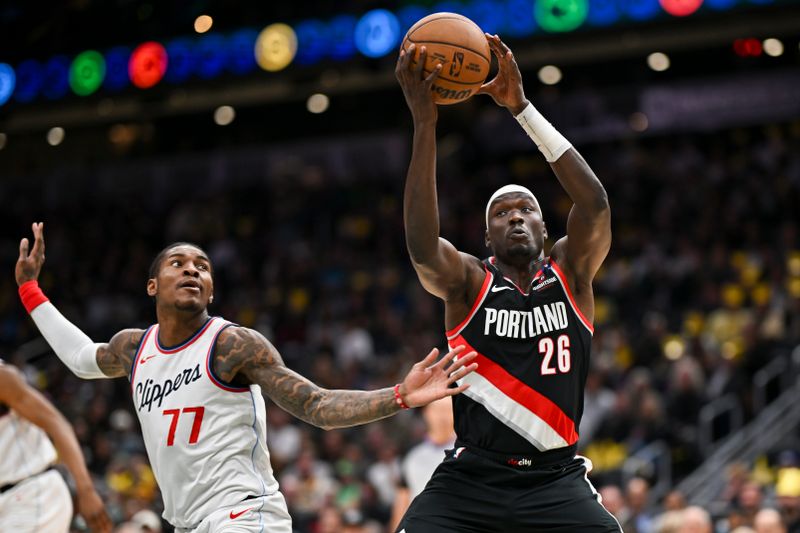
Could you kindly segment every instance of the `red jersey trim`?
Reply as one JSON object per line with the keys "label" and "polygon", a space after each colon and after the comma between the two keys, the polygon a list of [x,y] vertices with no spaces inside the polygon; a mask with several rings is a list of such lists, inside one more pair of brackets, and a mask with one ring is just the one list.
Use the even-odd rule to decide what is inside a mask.
{"label": "red jersey trim", "polygon": [[225,391],[238,393],[251,391],[249,387],[235,387],[223,382],[214,374],[212,366],[212,361],[216,346],[217,340],[222,331],[235,324],[230,323],[226,323],[215,333],[206,356],[206,373],[212,383]]}
{"label": "red jersey trim", "polygon": [[469,323],[474,316],[478,309],[485,299],[488,293],[489,288],[494,278],[494,276],[484,264],[485,274],[483,284],[474,302],[469,314],[467,316],[460,324],[450,330],[446,331],[447,338],[450,339],[460,333]]}
{"label": "red jersey trim", "polygon": [[132,366],[130,378],[131,391],[133,395],[133,390],[135,374],[141,354],[146,344],[148,338],[152,332],[155,328],[155,326],[150,326],[146,331],[142,338],[135,354]]}
{"label": "red jersey trim", "polygon": [[554,260],[550,259],[550,264],[559,280],[572,307],[579,319],[592,335],[594,332],[594,328],[592,324],[584,315],[576,303],[566,279],[566,277],[563,272]]}
{"label": "red jersey trim", "polygon": [[[494,385],[513,401],[537,416],[570,445],[575,444],[579,437],[576,431],[574,422],[551,400],[509,373],[502,366],[478,352],[474,362],[478,363],[478,369],[475,371]],[[461,345],[466,345],[465,352],[476,351],[460,336],[451,343],[452,348]]]}
{"label": "red jersey trim", "polygon": [[210,326],[217,317],[210,317],[203,326],[190,337],[182,343],[177,346],[168,348],[162,347],[157,335],[155,339],[155,346],[158,351],[163,354],[174,354],[188,347],[199,339],[202,335]]}

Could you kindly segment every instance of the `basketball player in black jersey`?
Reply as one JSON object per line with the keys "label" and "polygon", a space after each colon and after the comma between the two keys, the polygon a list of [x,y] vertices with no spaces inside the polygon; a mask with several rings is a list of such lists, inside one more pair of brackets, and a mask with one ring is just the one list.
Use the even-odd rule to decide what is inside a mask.
{"label": "basketball player in black jersey", "polygon": [[466,345],[478,353],[478,370],[461,381],[471,384],[470,389],[453,400],[457,441],[421,495],[415,499],[396,531],[405,533],[488,532],[620,532],[620,525],[601,505],[599,496],[586,477],[592,465],[576,454],[586,375],[588,371],[594,309],[592,280],[611,247],[610,212],[606,191],[582,157],[558,131],[541,116],[525,97],[520,71],[510,50],[497,36],[486,35],[499,64],[498,75],[479,90],[510,111],[538,146],[574,204],[568,216],[567,235],[555,242],[548,257],[543,250],[548,234],[538,201],[527,188],[511,184],[494,193],[486,206],[486,243],[493,255],[484,261],[460,251],[440,236],[436,189],[436,137],[437,107],[431,99],[431,86],[442,67],[426,76],[420,67],[425,64],[425,47],[417,66],[411,64],[412,49],[398,59],[396,73],[414,121],[413,151],[405,187],[404,210],[407,247],[423,287],[445,301],[445,323],[450,346]]}

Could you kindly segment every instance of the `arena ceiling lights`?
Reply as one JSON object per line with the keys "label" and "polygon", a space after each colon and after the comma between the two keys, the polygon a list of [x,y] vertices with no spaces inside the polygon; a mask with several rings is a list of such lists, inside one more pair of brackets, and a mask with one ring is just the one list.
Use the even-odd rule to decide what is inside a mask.
{"label": "arena ceiling lights", "polygon": [[230,75],[246,76],[260,68],[269,72],[284,70],[291,65],[306,66],[324,61],[343,62],[351,59],[357,54],[370,58],[379,58],[395,52],[407,28],[428,14],[443,11],[457,12],[471,18],[486,31],[514,38],[526,37],[539,33],[563,33],[624,23],[636,23],[662,17],[686,17],[703,10],[718,11],[732,9],[741,4],[769,4],[774,0],[473,0],[458,2],[446,0],[430,6],[408,5],[394,12],[378,8],[358,16],[343,14],[329,20],[307,19],[292,24],[274,23],[260,30],[248,28],[225,34],[212,32],[198,36],[176,38],[164,43],[150,41],[131,46],[118,46],[103,52],[88,49],[73,56],[60,54],[42,61],[30,59],[13,66],[0,61],[0,106],[13,102],[24,104],[40,99],[58,100],[73,94],[84,98],[99,91],[113,93],[128,89],[147,90],[162,83],[177,85],[195,80],[210,80]]}

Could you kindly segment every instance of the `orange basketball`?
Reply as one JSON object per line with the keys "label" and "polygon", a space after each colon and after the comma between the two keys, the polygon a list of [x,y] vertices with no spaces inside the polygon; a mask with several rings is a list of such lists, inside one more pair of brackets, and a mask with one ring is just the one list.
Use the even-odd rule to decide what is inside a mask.
{"label": "orange basketball", "polygon": [[439,12],[422,18],[409,29],[402,42],[402,49],[407,51],[411,43],[416,45],[415,54],[411,61],[416,64],[422,45],[427,49],[427,59],[424,67],[425,75],[430,74],[437,64],[442,64],[442,69],[432,88],[434,92],[434,101],[439,104],[446,105],[462,102],[471,97],[484,82],[490,70],[491,58],[490,48],[484,33],[477,24],[468,18],[455,13]]}

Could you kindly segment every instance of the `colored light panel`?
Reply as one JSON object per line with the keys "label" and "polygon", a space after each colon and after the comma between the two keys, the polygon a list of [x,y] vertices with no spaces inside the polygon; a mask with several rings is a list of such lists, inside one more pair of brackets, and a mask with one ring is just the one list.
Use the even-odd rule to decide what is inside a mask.
{"label": "colored light panel", "polygon": [[681,17],[690,15],[697,11],[702,4],[704,0],[659,0],[662,7],[666,12],[672,15]]}
{"label": "colored light panel", "polygon": [[128,71],[129,61],[131,54],[131,49],[121,46],[112,48],[105,53],[106,73],[105,79],[103,83],[104,88],[111,91],[118,91],[123,89],[129,85],[130,79]]}
{"label": "colored light panel", "polygon": [[568,32],[577,28],[583,24],[588,14],[588,0],[538,0],[535,5],[534,11],[534,15],[539,26],[545,30],[551,32]]}
{"label": "colored light panel", "polygon": [[330,20],[328,24],[328,29],[330,44],[329,54],[332,59],[339,60],[345,60],[350,58],[355,55],[356,51],[354,36],[357,20],[354,16],[346,15],[341,15]]}
{"label": "colored light panel", "polygon": [[15,99],[20,102],[25,103],[33,101],[40,94],[44,80],[44,74],[42,65],[37,60],[26,60],[18,65],[16,71],[16,87],[14,95]]}
{"label": "colored light panel", "polygon": [[505,32],[508,37],[524,37],[532,35],[535,31],[537,26],[533,10],[528,0],[509,0],[505,5],[504,11],[505,27]]}
{"label": "colored light panel", "polygon": [[631,19],[635,21],[642,21],[651,19],[657,16],[661,10],[658,0],[621,0],[622,11]]}
{"label": "colored light panel", "polygon": [[15,70],[9,65],[5,63],[0,63],[0,106],[4,105],[8,100],[14,91],[16,80]]}
{"label": "colored light panel", "polygon": [[194,67],[193,46],[193,40],[186,38],[178,38],[167,43],[165,47],[167,56],[169,59],[167,69],[164,76],[165,80],[170,83],[180,83],[188,79],[191,75]]}
{"label": "colored light panel", "polygon": [[80,96],[86,96],[95,92],[101,85],[105,76],[106,67],[104,58],[98,51],[88,50],[80,54],[74,59],[70,68],[70,74],[69,83],[74,93]]}
{"label": "colored light panel", "polygon": [[399,21],[393,13],[383,9],[375,9],[364,14],[357,23],[355,31],[355,41],[357,49],[365,56],[374,58],[384,56],[397,46],[401,37]]}
{"label": "colored light panel", "polygon": [[431,12],[427,9],[418,5],[409,5],[397,10],[397,16],[401,30],[405,33],[419,20]]}
{"label": "colored light panel", "polygon": [[327,28],[325,24],[317,20],[305,20],[296,25],[294,29],[296,35],[297,43],[296,59],[299,64],[307,65],[315,63],[321,59],[328,48],[326,32]]}
{"label": "colored light panel", "polygon": [[242,75],[247,74],[255,70],[257,66],[254,49],[258,38],[258,31],[248,29],[241,30],[229,36],[228,41],[228,60],[227,67],[229,71],[235,74]]}
{"label": "colored light panel", "polygon": [[298,50],[298,39],[294,31],[290,26],[281,23],[277,23],[268,26],[261,31],[256,40],[255,49],[255,57],[258,64],[261,68],[267,71],[273,72],[281,70],[287,67],[293,60]]}
{"label": "colored light panel", "polygon": [[492,34],[503,32],[503,28],[504,20],[502,3],[497,0],[475,0],[466,6],[464,15],[472,20],[485,32]]}
{"label": "colored light panel", "polygon": [[44,71],[43,92],[46,97],[53,100],[59,99],[65,96],[69,90],[69,79],[70,61],[65,55],[58,55],[49,59],[44,66]]}
{"label": "colored light panel", "polygon": [[196,72],[202,79],[211,79],[219,75],[225,66],[227,58],[227,46],[226,39],[219,35],[209,35],[201,38],[200,42],[195,46],[195,52],[197,57]]}
{"label": "colored light panel", "polygon": [[616,0],[592,0],[589,4],[589,11],[587,17],[588,24],[601,27],[612,25],[620,20],[620,12]]}
{"label": "colored light panel", "polygon": [[704,5],[716,10],[726,10],[731,8],[735,6],[738,2],[738,0],[705,0]]}
{"label": "colored light panel", "polygon": [[150,88],[157,84],[163,78],[168,66],[168,56],[164,47],[159,43],[151,41],[140,44],[131,54],[128,71],[131,82],[137,87],[141,89],[145,89]]}

